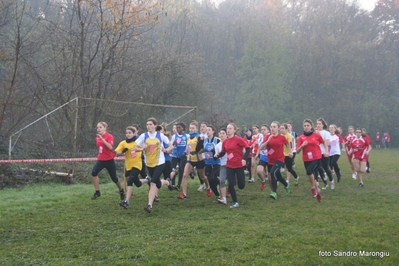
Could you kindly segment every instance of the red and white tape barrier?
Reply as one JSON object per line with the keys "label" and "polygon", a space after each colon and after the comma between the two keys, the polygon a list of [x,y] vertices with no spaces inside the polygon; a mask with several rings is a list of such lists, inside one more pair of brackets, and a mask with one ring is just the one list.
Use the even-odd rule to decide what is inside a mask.
{"label": "red and white tape barrier", "polygon": [[[40,163],[59,162],[82,162],[93,161],[97,161],[97,158],[93,157],[95,158],[69,158],[49,159],[29,159],[9,160],[0,160],[0,164],[20,163]],[[125,160],[125,157],[115,157],[114,160]]]}

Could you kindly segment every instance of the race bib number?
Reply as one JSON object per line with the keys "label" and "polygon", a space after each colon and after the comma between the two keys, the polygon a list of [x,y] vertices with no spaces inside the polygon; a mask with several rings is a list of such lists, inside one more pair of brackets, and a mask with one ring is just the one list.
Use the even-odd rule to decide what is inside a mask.
{"label": "race bib number", "polygon": [[228,154],[227,159],[231,160],[233,157],[234,159],[234,155],[235,154],[232,153]]}
{"label": "race bib number", "polygon": [[150,145],[149,147],[149,151],[152,152],[156,151],[155,150],[155,145]]}
{"label": "race bib number", "polygon": [[212,157],[212,153],[208,152],[206,152],[205,155],[205,159],[210,159]]}
{"label": "race bib number", "polygon": [[181,140],[180,138],[177,138],[176,141],[177,144],[180,144]]}
{"label": "race bib number", "polygon": [[269,155],[272,155],[274,152],[273,148],[272,150],[271,148],[268,152]]}
{"label": "race bib number", "polygon": [[99,148],[99,153],[102,153],[103,151],[103,147],[101,145]]}
{"label": "race bib number", "polygon": [[136,151],[134,150],[132,150],[131,153],[132,158],[135,158],[136,156]]}
{"label": "race bib number", "polygon": [[309,159],[313,159],[313,155],[312,152],[308,152],[307,155]]}

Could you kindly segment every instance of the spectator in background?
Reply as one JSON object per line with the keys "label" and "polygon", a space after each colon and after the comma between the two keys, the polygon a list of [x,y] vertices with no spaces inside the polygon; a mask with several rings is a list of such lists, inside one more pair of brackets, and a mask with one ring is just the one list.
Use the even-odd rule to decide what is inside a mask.
{"label": "spectator in background", "polygon": [[384,148],[386,148],[385,135],[387,133],[383,133],[383,135],[381,139],[382,144]]}
{"label": "spectator in background", "polygon": [[381,133],[377,132],[375,137],[376,147],[377,148],[379,149],[380,148],[381,138],[380,134]]}
{"label": "spectator in background", "polygon": [[384,133],[385,147],[387,150],[389,148],[390,136],[388,133]]}

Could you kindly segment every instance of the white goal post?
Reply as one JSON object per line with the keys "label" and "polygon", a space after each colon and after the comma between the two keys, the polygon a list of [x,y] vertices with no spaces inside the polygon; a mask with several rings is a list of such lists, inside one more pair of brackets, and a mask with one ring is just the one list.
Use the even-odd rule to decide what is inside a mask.
{"label": "white goal post", "polygon": [[[95,127],[99,121],[105,121],[108,125],[108,131],[115,136],[115,143],[117,143],[125,138],[125,128],[130,125],[135,124],[141,125],[145,127],[146,120],[150,117],[155,117],[159,123],[164,122],[168,125],[170,125],[177,121],[182,122],[189,123],[193,120],[197,120],[198,111],[196,106],[188,106],[168,105],[123,101],[98,99],[90,98],[76,97],[36,119],[9,136],[9,144],[8,159],[41,159],[74,158],[92,157],[96,155],[96,151],[94,138],[96,134]],[[143,127],[141,131],[146,131]]]}

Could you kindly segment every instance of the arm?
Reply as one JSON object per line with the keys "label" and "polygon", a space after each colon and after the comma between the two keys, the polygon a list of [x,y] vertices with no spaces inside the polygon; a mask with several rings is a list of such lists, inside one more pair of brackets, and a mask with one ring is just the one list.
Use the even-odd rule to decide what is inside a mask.
{"label": "arm", "polygon": [[308,144],[307,141],[304,141],[303,144],[301,140],[299,143],[298,141],[297,154],[299,154],[304,147]]}
{"label": "arm", "polygon": [[325,140],[323,144],[325,149],[324,157],[325,155],[325,157],[329,157],[328,146],[329,140]]}
{"label": "arm", "polygon": [[245,153],[243,155],[242,162],[242,166],[245,166],[246,164],[246,158],[248,158],[250,151],[250,147],[246,147],[248,148],[245,148]]}
{"label": "arm", "polygon": [[269,136],[268,137],[268,138],[266,142],[264,142],[261,146],[260,145],[258,150],[262,150],[263,149],[267,146],[270,141],[272,137],[271,135]]}
{"label": "arm", "polygon": [[288,151],[288,156],[292,158],[293,156],[292,149],[291,144],[292,146],[292,142],[289,142],[284,145],[287,147]]}
{"label": "arm", "polygon": [[196,152],[197,154],[202,152],[203,150],[204,144],[203,146],[204,142],[204,139],[198,138],[198,142],[195,150],[195,154]]}
{"label": "arm", "polygon": [[102,135],[98,134],[96,135],[102,140],[104,144],[108,149],[113,150],[113,145],[105,140]]}

